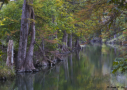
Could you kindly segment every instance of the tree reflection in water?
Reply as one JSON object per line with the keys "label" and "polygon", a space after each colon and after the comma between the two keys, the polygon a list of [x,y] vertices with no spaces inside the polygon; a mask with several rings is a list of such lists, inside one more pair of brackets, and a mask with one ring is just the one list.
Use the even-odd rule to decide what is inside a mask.
{"label": "tree reflection in water", "polygon": [[[17,79],[9,82],[13,82],[11,84],[5,83],[4,84],[2,88],[0,85],[0,90],[40,90],[106,90],[108,85],[109,87],[111,83],[112,85],[111,79],[114,77],[111,77],[111,71],[112,63],[114,58],[117,57],[117,53],[114,53],[114,50],[115,49],[105,46],[86,46],[83,50],[73,53],[66,57],[64,57],[64,61],[60,62],[58,65],[51,67],[53,68],[48,68],[39,72],[34,74],[32,73],[21,74],[17,74],[16,78]],[[9,89],[9,85],[13,88]],[[5,87],[8,87],[8,88],[5,89]],[[117,52],[117,50],[115,50],[115,52]]]}
{"label": "tree reflection in water", "polygon": [[20,74],[17,74],[16,79],[16,86],[18,87],[15,87],[19,90],[34,90],[34,86],[33,88],[34,82],[34,80],[35,76],[34,78],[35,74],[23,73]]}

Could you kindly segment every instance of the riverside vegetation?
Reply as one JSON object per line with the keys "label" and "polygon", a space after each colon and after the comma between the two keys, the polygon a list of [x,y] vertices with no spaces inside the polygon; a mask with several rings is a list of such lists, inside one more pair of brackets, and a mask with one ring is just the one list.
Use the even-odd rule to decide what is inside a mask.
{"label": "riverside vegetation", "polygon": [[[14,76],[15,72],[30,72],[39,71],[34,66],[50,65],[55,64],[58,60],[62,60],[63,55],[67,54],[76,50],[81,49],[80,45],[91,43],[114,43],[118,42],[123,44],[121,45],[126,45],[127,37],[127,26],[126,24],[127,20],[126,15],[127,17],[127,5],[126,0],[70,0],[14,0],[8,1],[10,0],[0,0],[0,49],[0,56],[1,60],[0,67],[0,77],[1,79],[5,77]],[[5,65],[7,55],[6,54],[7,48],[7,44],[10,40],[14,40],[14,58],[15,64],[12,68]]]}

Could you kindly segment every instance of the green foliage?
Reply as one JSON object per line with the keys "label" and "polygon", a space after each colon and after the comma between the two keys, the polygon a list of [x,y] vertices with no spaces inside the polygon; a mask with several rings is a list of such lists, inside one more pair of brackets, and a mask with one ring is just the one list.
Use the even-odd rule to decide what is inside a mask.
{"label": "green foliage", "polygon": [[119,69],[121,72],[125,72],[127,69],[127,59],[123,58],[116,58],[114,62],[113,63],[113,68],[114,66],[112,73],[114,73],[118,71]]}
{"label": "green foliage", "polygon": [[3,5],[3,4],[7,4],[8,2],[8,0],[0,0],[0,11],[1,9]]}
{"label": "green foliage", "polygon": [[57,44],[46,43],[45,49],[46,48],[50,51],[56,50],[57,46]]}
{"label": "green foliage", "polygon": [[[37,25],[36,23],[37,34],[37,38],[40,38],[36,40],[39,42],[41,42],[42,38],[47,39],[49,40],[56,35],[57,35],[57,38],[54,38],[52,39],[55,40],[57,39],[58,42],[57,43],[61,42],[63,36],[63,32],[62,31],[66,30],[67,33],[73,33],[75,29],[74,23],[71,23],[75,21],[73,16],[74,16],[72,12],[69,12],[70,6],[69,8],[69,3],[62,0],[47,0],[43,1],[37,0],[36,2],[35,0],[33,7],[34,5],[36,20]],[[54,44],[52,48],[56,48],[57,47],[56,43],[54,47]],[[47,44],[50,48],[52,47],[48,45],[50,44],[45,43],[47,48]],[[44,41],[47,42],[46,40]]]}
{"label": "green foliage", "polygon": [[126,0],[109,0],[106,2],[111,3],[115,3],[113,4],[117,5],[118,8],[123,9],[127,9],[127,5]]}
{"label": "green foliage", "polygon": [[15,67],[11,68],[7,66],[6,65],[4,61],[3,60],[2,55],[4,54],[1,50],[0,52],[0,78],[3,77],[9,78],[15,76],[15,72],[14,68]]}
{"label": "green foliage", "polygon": [[9,0],[0,0],[0,2],[6,3],[7,5],[8,1]]}
{"label": "green foliage", "polygon": [[14,2],[16,1],[12,1],[8,3],[9,4],[3,6],[1,11],[0,12],[0,29],[1,27],[0,34],[0,39],[4,41],[6,41],[7,38],[11,39],[9,38],[13,39],[16,44],[15,45],[16,49],[18,46],[19,33],[20,27],[20,23],[22,10],[22,6],[23,0],[17,0],[19,1]]}
{"label": "green foliage", "polygon": [[2,64],[4,65],[0,65],[0,78],[3,77],[9,78],[15,76],[15,70],[11,68],[9,68],[9,67],[5,65],[5,63]]}

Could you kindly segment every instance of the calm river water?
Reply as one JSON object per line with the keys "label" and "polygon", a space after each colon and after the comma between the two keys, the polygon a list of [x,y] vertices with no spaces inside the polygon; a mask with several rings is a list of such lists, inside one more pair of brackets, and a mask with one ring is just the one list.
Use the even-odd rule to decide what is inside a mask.
{"label": "calm river water", "polygon": [[65,60],[61,62],[57,65],[56,66],[51,68],[52,69],[43,70],[37,73],[21,74],[17,74],[16,78],[13,80],[4,82],[0,81],[0,90],[126,90],[123,88],[127,86],[127,75],[118,73],[114,75],[114,74],[111,73],[112,69],[112,64],[114,59],[123,53],[119,48],[113,48],[112,46],[100,45],[89,45],[85,47],[79,52],[78,51],[69,55],[70,56],[65,57]]}

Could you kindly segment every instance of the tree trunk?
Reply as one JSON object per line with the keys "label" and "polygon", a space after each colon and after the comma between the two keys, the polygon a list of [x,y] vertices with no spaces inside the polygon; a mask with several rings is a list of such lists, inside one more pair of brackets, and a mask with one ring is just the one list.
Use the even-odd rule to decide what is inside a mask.
{"label": "tree trunk", "polygon": [[72,34],[69,34],[69,36],[68,47],[70,47],[72,50]]}
{"label": "tree trunk", "polygon": [[44,39],[43,37],[42,39],[42,43],[41,43],[43,54],[43,56],[45,56],[45,52],[44,49],[45,51]]}
{"label": "tree trunk", "polygon": [[[35,34],[35,22],[34,21],[31,23],[32,33],[30,46],[28,50],[25,62],[25,69],[29,71],[29,70],[33,69],[31,70],[35,69],[34,65],[33,64],[33,52],[34,48]],[[33,8],[32,7],[31,18],[35,20],[35,17]]]}
{"label": "tree trunk", "polygon": [[[19,70],[24,72],[25,71],[29,71],[27,70],[32,71],[30,70],[35,69],[33,65],[33,57],[32,59],[33,55],[34,44],[35,34],[35,25],[34,18],[35,20],[34,16],[35,17],[34,15],[34,11],[32,7],[33,6],[29,6],[34,3],[33,2],[32,0],[30,1],[24,0],[22,11],[21,23],[20,36],[19,47],[17,60],[18,68]],[[32,33],[30,46],[28,50],[27,56],[26,57],[27,45],[27,41],[29,29],[30,23],[30,19],[33,19],[32,24],[31,22]]]}
{"label": "tree trunk", "polygon": [[17,62],[18,66],[17,65],[18,69],[21,69],[21,66],[23,66],[23,61],[24,63],[26,55],[27,41],[26,43],[27,39],[28,33],[27,35],[29,26],[29,21],[26,19],[30,17],[28,17],[28,13],[29,13],[27,9],[28,9],[28,6],[26,0],[24,0],[22,11],[21,23],[20,36],[19,44],[18,55],[17,59],[18,63]]}
{"label": "tree trunk", "polygon": [[67,47],[68,35],[64,29],[63,33],[64,35],[63,36],[63,40],[61,41],[65,44],[62,45],[62,49],[65,49]]}
{"label": "tree trunk", "polygon": [[44,39],[42,39],[42,44],[41,42],[42,48],[43,51],[44,49]]}
{"label": "tree trunk", "polygon": [[13,57],[14,59],[13,54],[13,40],[9,40],[8,44],[7,53],[7,58],[6,65],[8,66],[12,66],[14,63]]}
{"label": "tree trunk", "polygon": [[78,49],[81,49],[81,47],[79,43],[79,38],[77,38],[75,43],[75,47]]}

